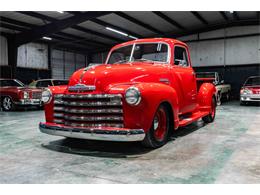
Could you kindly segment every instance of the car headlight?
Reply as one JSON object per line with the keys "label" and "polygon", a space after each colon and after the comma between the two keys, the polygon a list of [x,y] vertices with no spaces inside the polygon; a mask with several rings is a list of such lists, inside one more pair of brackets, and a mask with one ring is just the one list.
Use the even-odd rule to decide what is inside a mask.
{"label": "car headlight", "polygon": [[125,93],[125,99],[128,104],[133,105],[138,105],[140,103],[141,99],[141,94],[138,88],[135,87],[131,87],[127,89]]}
{"label": "car headlight", "polygon": [[29,99],[29,93],[25,91],[23,93],[23,99]]}
{"label": "car headlight", "polygon": [[250,94],[252,94],[252,91],[248,89],[243,89],[242,91],[241,89],[241,94],[245,95]]}
{"label": "car headlight", "polygon": [[51,98],[52,98],[52,94],[50,90],[49,89],[45,89],[42,93],[42,102],[46,103],[45,104],[50,102]]}

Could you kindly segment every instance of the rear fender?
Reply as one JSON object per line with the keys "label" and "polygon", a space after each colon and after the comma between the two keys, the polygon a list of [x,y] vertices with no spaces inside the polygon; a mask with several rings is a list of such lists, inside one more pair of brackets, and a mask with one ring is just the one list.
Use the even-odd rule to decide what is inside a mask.
{"label": "rear fender", "polygon": [[[156,111],[160,104],[166,102],[170,105],[173,113],[173,117],[174,118],[170,119],[174,121],[174,128],[176,129],[178,126],[179,120],[178,122],[178,117],[177,113],[179,113],[178,98],[175,90],[171,87],[167,85],[159,83],[139,83],[132,85],[128,84],[116,85],[115,87],[111,87],[109,93],[116,93],[120,92],[123,96],[124,123],[126,128],[142,128],[146,132],[150,129]],[[132,106],[128,104],[125,100],[125,91],[131,86],[135,86],[140,90],[141,96],[141,100],[140,104],[136,106]]]}
{"label": "rear fender", "polygon": [[204,83],[200,86],[197,98],[198,99],[199,109],[202,111],[207,111],[209,112],[211,108],[211,103],[213,95],[216,99],[215,93],[216,95],[216,90],[215,86],[211,83]]}

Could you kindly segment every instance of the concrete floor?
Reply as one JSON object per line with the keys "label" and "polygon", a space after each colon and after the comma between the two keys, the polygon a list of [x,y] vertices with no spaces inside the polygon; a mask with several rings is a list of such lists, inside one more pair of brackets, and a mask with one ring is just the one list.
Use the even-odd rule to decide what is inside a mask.
{"label": "concrete floor", "polygon": [[44,120],[43,111],[0,112],[0,183],[260,183],[260,111],[259,106],[239,106],[239,102],[230,102],[218,107],[216,121],[211,124],[205,125],[200,121],[178,131],[164,147],[156,150],[148,150],[143,148],[137,143],[120,143],[98,142],[80,140],[76,141],[43,134],[38,131],[38,122]]}

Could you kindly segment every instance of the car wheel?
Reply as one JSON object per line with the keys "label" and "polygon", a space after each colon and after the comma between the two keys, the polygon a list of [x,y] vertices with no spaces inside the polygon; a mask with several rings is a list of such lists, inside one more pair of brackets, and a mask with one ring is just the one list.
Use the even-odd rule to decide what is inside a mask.
{"label": "car wheel", "polygon": [[211,104],[211,108],[210,113],[206,116],[201,119],[206,123],[210,123],[214,121],[216,113],[216,100],[214,96],[212,98]]}
{"label": "car wheel", "polygon": [[10,111],[14,109],[14,105],[11,98],[7,96],[8,97],[4,97],[2,100],[1,105],[3,110],[6,111]]}
{"label": "car wheel", "polygon": [[169,112],[166,106],[164,105],[160,105],[155,114],[152,125],[150,129],[146,134],[146,136],[142,143],[144,146],[152,148],[158,148],[164,145],[168,140],[168,136],[170,124],[169,117]]}

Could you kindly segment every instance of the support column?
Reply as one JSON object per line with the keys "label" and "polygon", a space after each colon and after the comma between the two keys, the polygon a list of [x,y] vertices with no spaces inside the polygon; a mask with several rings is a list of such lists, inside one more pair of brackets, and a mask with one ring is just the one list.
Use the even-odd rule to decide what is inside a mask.
{"label": "support column", "polygon": [[17,60],[18,48],[16,44],[14,36],[11,36],[7,38],[8,46],[8,62],[11,72],[11,73],[10,77],[12,78],[16,78],[17,74]]}

